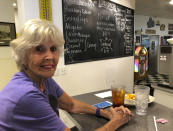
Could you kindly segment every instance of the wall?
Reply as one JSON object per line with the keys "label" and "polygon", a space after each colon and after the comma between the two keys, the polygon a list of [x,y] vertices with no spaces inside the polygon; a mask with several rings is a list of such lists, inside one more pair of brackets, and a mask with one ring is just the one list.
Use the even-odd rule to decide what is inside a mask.
{"label": "wall", "polygon": [[[143,29],[142,30],[142,34],[145,34],[145,29],[151,29],[156,30],[156,34],[152,34],[155,35],[159,35],[160,37],[163,36],[171,36],[169,35],[168,34],[168,24],[172,24],[173,23],[173,19],[168,19],[156,17],[152,17],[152,18],[154,21],[159,20],[160,22],[160,24],[165,24],[165,29],[164,31],[160,31],[160,26],[155,26],[151,28],[147,28],[147,23],[149,19],[149,16],[135,15],[135,30]],[[163,74],[168,74],[169,72],[169,67],[168,69],[170,58],[170,54],[160,54],[160,48],[158,51],[158,73]],[[163,56],[164,56],[168,59],[166,60],[160,60],[160,55]]]}
{"label": "wall", "polygon": [[160,24],[164,24],[166,25],[165,30],[166,31],[160,31],[160,26],[155,26],[151,28],[147,28],[147,23],[149,19],[150,16],[135,15],[135,20],[134,18],[135,24],[135,30],[141,29],[142,27],[143,32],[142,30],[142,34],[145,34],[145,29],[151,29],[156,30],[156,34],[162,36],[166,35],[167,37],[168,35],[168,26],[169,22],[171,24],[173,23],[173,19],[168,19],[156,17],[152,17],[152,18],[154,21],[159,20],[160,22]]}
{"label": "wall", "polygon": [[[1,46],[0,49],[0,91],[3,88],[10,79],[13,74],[17,71],[16,65],[11,56],[11,51],[10,47],[6,46]],[[12,0],[0,0],[0,22],[7,22],[14,23],[14,8],[12,6]]]}
{"label": "wall", "polygon": [[0,47],[0,90],[3,88],[10,79],[12,76],[17,70],[16,64],[15,63],[11,56],[11,49],[8,47]]}
{"label": "wall", "polygon": [[18,27],[17,30],[19,30],[24,23],[26,21],[30,19],[37,18],[39,18],[39,1],[37,0],[17,0],[18,6],[18,13],[16,21],[18,23]]}
{"label": "wall", "polygon": [[[31,18],[39,18],[38,4],[38,0],[35,3],[35,0],[31,1],[23,0],[17,0],[18,5],[18,9],[14,9],[12,6],[12,0],[0,0],[0,7],[1,5],[0,12],[0,21],[5,22],[15,22],[16,26],[16,31],[17,33],[23,23],[27,20]],[[5,47],[0,47],[0,90],[5,86],[15,72],[19,71],[18,70],[14,61],[12,57],[11,50],[12,49],[8,46],[3,46]],[[31,10],[32,7],[32,12]]]}
{"label": "wall", "polygon": [[[82,63],[69,65],[64,65],[64,60],[63,53],[60,57],[60,60],[54,77],[53,77],[60,85],[69,95],[76,95],[85,93],[93,91],[96,91],[104,89],[108,89],[110,88],[107,83],[112,80],[114,80],[118,83],[120,84],[124,84],[128,89],[132,91],[134,74],[133,69],[134,71],[134,67],[133,61],[134,63],[134,56],[116,59],[112,59],[104,60],[89,62]],[[38,0],[18,0],[18,12],[19,10],[17,22],[19,23],[17,29],[18,31],[21,27],[21,26],[26,20],[39,17],[38,8]],[[53,23],[62,31],[63,31],[62,22],[62,5],[61,0],[55,0],[57,1],[52,0]],[[134,0],[129,0],[131,4],[128,5],[134,8]],[[3,49],[6,55],[7,53],[10,57],[9,50],[10,49]],[[129,4],[126,0],[125,4]],[[8,72],[6,72],[6,74],[11,74]],[[17,69],[12,70],[15,72],[16,70]],[[118,0],[120,1],[122,5],[122,1]],[[23,11],[23,13],[20,12],[21,11]],[[5,76],[8,77],[9,80],[9,76]],[[26,15],[29,14],[31,15]]]}
{"label": "wall", "polygon": [[14,22],[14,14],[13,16],[14,9],[12,7],[12,0],[0,0],[0,22]]}
{"label": "wall", "polygon": [[[133,75],[134,65],[133,63],[134,59],[132,55],[132,57],[128,57],[117,59],[102,60],[98,61],[88,62],[76,64],[68,65],[64,65],[64,60],[62,55],[58,68],[56,69],[59,70],[65,70],[64,74],[59,76],[55,74],[54,78],[63,88],[68,94],[73,95],[81,94],[93,91],[96,91],[104,89],[109,89],[108,81],[113,80],[120,84],[124,84],[129,90],[132,90],[133,84]],[[52,13],[53,12],[57,12],[58,13],[53,13],[53,18],[55,25],[57,25],[61,30],[62,32],[62,4],[61,0],[57,1],[52,1],[53,9]],[[131,1],[129,5],[130,6],[134,8],[134,0],[133,2]],[[122,5],[122,2],[120,0],[116,2],[121,2]],[[126,0],[126,4],[127,4],[127,0]]]}

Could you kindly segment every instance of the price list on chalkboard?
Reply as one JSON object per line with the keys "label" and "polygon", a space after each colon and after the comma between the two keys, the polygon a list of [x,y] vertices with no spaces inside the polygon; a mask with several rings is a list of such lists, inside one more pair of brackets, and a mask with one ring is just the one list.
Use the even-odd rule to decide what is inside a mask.
{"label": "price list on chalkboard", "polygon": [[65,47],[65,64],[70,64],[82,62],[98,60],[124,57],[133,55],[134,45],[134,10],[118,4],[105,0],[62,0],[63,12],[63,30],[65,42],[64,49]]}

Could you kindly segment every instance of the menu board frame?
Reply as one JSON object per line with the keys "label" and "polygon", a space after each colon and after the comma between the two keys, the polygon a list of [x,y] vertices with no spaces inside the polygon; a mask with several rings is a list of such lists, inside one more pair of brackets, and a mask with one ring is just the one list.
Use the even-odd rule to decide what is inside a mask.
{"label": "menu board frame", "polygon": [[134,10],[119,4],[106,0],[62,0],[63,16],[63,30],[65,42],[64,48],[65,50],[64,54],[65,60],[65,64],[71,64],[99,60],[124,57],[133,56],[134,50]]}

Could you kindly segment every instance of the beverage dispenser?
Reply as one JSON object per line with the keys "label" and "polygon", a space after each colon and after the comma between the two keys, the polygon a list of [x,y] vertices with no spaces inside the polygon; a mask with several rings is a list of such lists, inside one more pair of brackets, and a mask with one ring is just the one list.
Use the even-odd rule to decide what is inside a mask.
{"label": "beverage dispenser", "polygon": [[135,58],[134,62],[135,66],[134,76],[135,82],[136,82],[140,80],[145,79],[147,77],[148,65],[148,52],[146,48],[142,46],[137,46],[135,52]]}

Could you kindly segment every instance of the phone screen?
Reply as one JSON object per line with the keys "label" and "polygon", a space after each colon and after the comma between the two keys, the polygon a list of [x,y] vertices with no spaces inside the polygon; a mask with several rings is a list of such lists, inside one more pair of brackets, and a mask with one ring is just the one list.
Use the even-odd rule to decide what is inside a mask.
{"label": "phone screen", "polygon": [[105,102],[101,102],[93,105],[95,107],[101,108],[105,108],[111,106],[112,104],[112,103],[108,101],[103,101]]}

